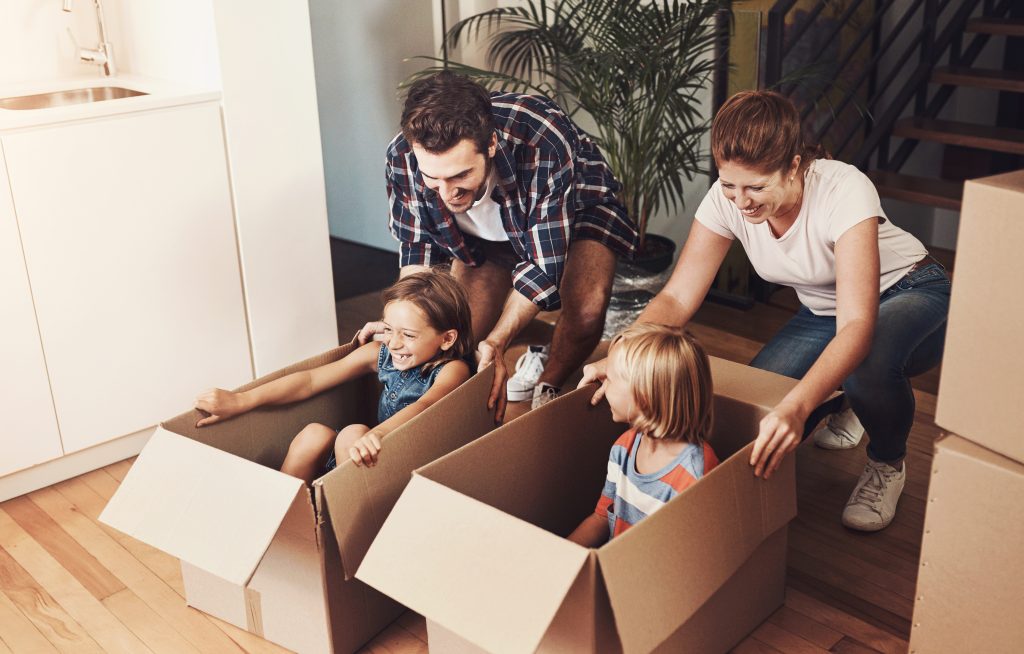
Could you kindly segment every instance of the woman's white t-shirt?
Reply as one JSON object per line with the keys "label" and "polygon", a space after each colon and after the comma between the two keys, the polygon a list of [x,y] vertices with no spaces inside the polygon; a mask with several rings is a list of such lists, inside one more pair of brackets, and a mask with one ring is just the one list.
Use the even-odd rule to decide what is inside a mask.
{"label": "woman's white t-shirt", "polygon": [[816,315],[834,316],[836,312],[836,285],[835,244],[847,230],[864,220],[879,217],[878,241],[880,260],[880,293],[892,286],[918,261],[927,255],[927,250],[917,238],[892,224],[881,208],[878,194],[870,179],[854,166],[834,160],[814,160],[806,171],[802,206],[794,223],[780,239],[774,236],[767,221],[757,224],[747,222],[737,207],[723,195],[720,181],[716,180],[698,208],[695,217],[704,226],[723,237],[739,240],[758,275],[766,281],[793,287],[800,301]]}

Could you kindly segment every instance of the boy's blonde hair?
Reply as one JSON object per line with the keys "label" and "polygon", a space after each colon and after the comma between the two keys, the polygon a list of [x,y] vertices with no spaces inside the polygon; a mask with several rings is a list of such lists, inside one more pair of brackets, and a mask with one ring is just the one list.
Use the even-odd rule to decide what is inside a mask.
{"label": "boy's blonde hair", "polygon": [[693,443],[703,442],[710,437],[713,418],[713,389],[709,360],[703,348],[690,334],[679,328],[647,323],[638,323],[620,332],[612,341],[609,355],[614,357],[629,384],[638,413],[632,421],[633,426],[641,432],[655,438],[681,439]]}
{"label": "boy's blonde hair", "polygon": [[409,301],[422,311],[428,324],[439,333],[454,329],[458,332],[455,342],[448,350],[443,350],[437,358],[425,364],[421,370],[424,374],[443,362],[460,359],[473,352],[472,324],[470,306],[464,289],[451,274],[441,269],[433,269],[414,273],[402,278],[383,291],[382,298],[385,306],[393,301]]}

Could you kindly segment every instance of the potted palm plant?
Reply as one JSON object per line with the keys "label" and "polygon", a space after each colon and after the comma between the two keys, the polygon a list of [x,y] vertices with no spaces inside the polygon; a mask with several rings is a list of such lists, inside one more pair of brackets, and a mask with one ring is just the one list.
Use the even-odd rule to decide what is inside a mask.
{"label": "potted palm plant", "polygon": [[641,246],[637,264],[653,272],[667,268],[672,262],[675,245],[671,240],[648,233],[649,219],[662,207],[683,210],[685,181],[704,171],[700,140],[708,128],[706,109],[715,43],[714,16],[722,7],[720,0],[528,0],[519,6],[497,8],[468,17],[454,24],[446,36],[446,52],[464,43],[487,40],[487,70],[431,57],[421,57],[435,64],[414,76],[413,80],[445,68],[470,76],[489,88],[548,95],[567,111],[591,133],[622,186],[621,199],[639,230]]}

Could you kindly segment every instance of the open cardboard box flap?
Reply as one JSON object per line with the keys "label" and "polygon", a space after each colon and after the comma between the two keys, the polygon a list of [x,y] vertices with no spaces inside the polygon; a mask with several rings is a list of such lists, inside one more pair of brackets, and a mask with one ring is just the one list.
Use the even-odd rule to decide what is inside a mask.
{"label": "open cardboard box flap", "polygon": [[493,382],[494,368],[489,368],[466,381],[457,393],[451,393],[432,406],[430,411],[419,415],[387,436],[377,465],[371,468],[357,466],[349,461],[341,461],[338,469],[314,483],[323,487],[318,495],[326,506],[338,545],[346,579],[352,579],[379,530],[407,484],[412,471],[490,431],[494,426],[493,412],[487,409],[487,398]]}
{"label": "open cardboard box flap", "polygon": [[100,516],[100,521],[133,537],[239,586],[247,584],[299,493],[306,493],[301,480],[160,428],[155,432]]}
{"label": "open cardboard box flap", "polygon": [[[601,571],[615,618],[616,627],[625,651],[651,651],[694,615],[768,537],[796,516],[796,508],[783,491],[786,485],[794,486],[795,459],[790,455],[769,481],[755,478],[748,466],[720,466],[702,478],[701,482],[685,490],[688,501],[672,501],[658,511],[659,520],[645,520],[597,551]],[[650,548],[672,542],[679,543],[676,552],[653,555]],[[750,455],[752,443],[734,455],[745,459]],[[761,506],[748,501],[752,497],[761,497]],[[690,533],[680,529],[681,525],[693,526]],[[774,510],[766,510],[771,503],[777,504]]]}
{"label": "open cardboard box flap", "polygon": [[[357,577],[431,620],[439,622],[476,645],[493,652],[535,651],[590,553],[586,549],[415,473],[360,566]],[[410,549],[407,538],[414,533],[418,545]],[[466,593],[468,587],[480,592]]]}

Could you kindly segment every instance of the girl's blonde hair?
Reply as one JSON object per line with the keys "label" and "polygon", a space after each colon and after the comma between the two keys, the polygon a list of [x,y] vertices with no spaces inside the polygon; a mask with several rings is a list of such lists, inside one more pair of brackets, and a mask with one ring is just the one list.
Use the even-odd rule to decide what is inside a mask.
{"label": "girl's blonde hair", "polygon": [[685,440],[692,443],[699,443],[710,438],[713,418],[713,389],[709,360],[702,346],[688,333],[679,328],[647,323],[638,323],[624,330],[613,339],[610,348],[610,356],[614,357],[629,384],[638,413],[631,423],[638,431],[655,438],[667,438]]}
{"label": "girl's blonde hair", "polygon": [[437,269],[433,269],[426,271],[418,272],[402,278],[383,291],[382,298],[385,305],[395,301],[409,301],[422,311],[429,325],[440,333],[454,329],[458,333],[455,342],[448,350],[443,350],[437,358],[423,365],[422,371],[424,374],[442,363],[463,358],[473,351],[472,323],[469,301],[463,288],[449,272]]}

